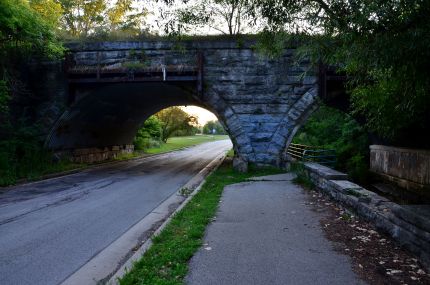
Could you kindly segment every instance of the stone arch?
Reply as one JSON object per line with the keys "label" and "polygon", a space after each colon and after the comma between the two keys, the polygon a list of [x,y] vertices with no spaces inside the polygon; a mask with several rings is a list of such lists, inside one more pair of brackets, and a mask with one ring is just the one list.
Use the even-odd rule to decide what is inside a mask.
{"label": "stone arch", "polygon": [[50,149],[58,151],[106,147],[131,144],[138,129],[148,117],[165,108],[183,105],[195,105],[206,109],[214,113],[226,130],[233,144],[236,155],[247,162],[252,151],[246,148],[250,141],[245,135],[238,120],[231,107],[219,96],[199,96],[183,86],[163,83],[125,83],[123,84],[108,84],[101,86],[81,88],[78,92],[77,101],[64,112],[52,129],[46,141],[46,146]]}

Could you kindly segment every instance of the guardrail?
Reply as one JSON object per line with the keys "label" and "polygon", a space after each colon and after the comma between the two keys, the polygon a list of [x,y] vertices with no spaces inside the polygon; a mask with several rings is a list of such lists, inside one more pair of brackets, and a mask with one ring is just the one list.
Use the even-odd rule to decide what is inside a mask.
{"label": "guardrail", "polygon": [[311,146],[291,143],[287,149],[287,153],[293,158],[297,160],[315,162],[330,167],[334,167],[336,163],[336,151],[333,149],[328,149],[320,147]]}

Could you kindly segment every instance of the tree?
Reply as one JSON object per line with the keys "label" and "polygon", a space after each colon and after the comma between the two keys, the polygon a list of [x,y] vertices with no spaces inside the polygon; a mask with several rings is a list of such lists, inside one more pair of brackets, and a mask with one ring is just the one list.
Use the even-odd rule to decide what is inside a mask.
{"label": "tree", "polygon": [[34,95],[26,89],[26,85],[21,79],[20,71],[29,58],[36,59],[50,59],[62,57],[63,47],[56,37],[54,27],[55,16],[50,17],[41,10],[39,3],[22,0],[0,0],[0,7],[0,185],[7,185],[14,182],[18,178],[33,174],[38,171],[45,172],[51,159],[42,149],[40,141],[36,135],[38,131],[37,125],[27,114],[26,110],[34,107],[27,102],[32,100]]}
{"label": "tree", "polygon": [[225,130],[219,121],[208,121],[203,127],[203,133],[206,134],[215,134],[222,135],[226,134]]}
{"label": "tree", "polygon": [[143,150],[150,147],[155,144],[158,144],[161,139],[162,135],[162,122],[155,116],[150,116],[144,123],[142,127],[138,130],[134,140],[134,145],[136,150]]}
{"label": "tree", "polygon": [[55,29],[58,28],[63,11],[61,4],[56,1],[52,0],[30,0],[29,3],[30,3],[30,7],[38,13],[51,27]]}
{"label": "tree", "polygon": [[167,142],[167,139],[173,135],[176,132],[180,130],[190,130],[197,125],[197,118],[188,114],[179,107],[171,107],[163,110],[159,112],[155,115],[162,123],[162,136],[161,138],[163,142]]}
{"label": "tree", "polygon": [[268,23],[267,30],[275,34],[280,31],[299,32],[306,37],[304,48],[301,49],[302,55],[337,66],[340,71],[346,72],[350,79],[348,87],[350,92],[353,112],[365,116],[368,128],[395,144],[413,145],[418,142],[425,146],[430,144],[430,138],[411,140],[411,134],[416,134],[417,139],[423,133],[428,133],[430,124],[430,79],[430,55],[428,47],[430,43],[430,22],[427,18],[430,13],[430,1],[422,0],[363,0],[351,1],[343,0],[335,1],[313,0],[298,1],[256,0],[251,3],[259,10]]}
{"label": "tree", "polygon": [[12,64],[10,56],[13,54],[22,56],[25,55],[39,54],[48,57],[54,57],[61,56],[63,51],[62,45],[57,40],[53,28],[37,11],[32,9],[27,1],[21,0],[2,0],[0,3],[0,63],[2,70],[0,72],[4,72],[5,64]]}
{"label": "tree", "polygon": [[137,0],[118,0],[112,5],[106,0],[59,0],[64,12],[62,19],[62,28],[65,33],[77,37],[99,36],[120,31],[138,34],[141,32],[142,19],[147,13],[145,9],[140,11],[134,5]]}
{"label": "tree", "polygon": [[246,5],[247,0],[204,0],[191,2],[185,1],[187,5],[182,8],[176,9],[173,14],[173,19],[168,20],[166,30],[170,33],[182,33],[196,30],[196,28],[207,28],[212,29],[222,34],[235,35],[241,34],[251,27],[255,27],[255,23],[254,18],[251,17],[252,13],[248,10],[253,7]]}
{"label": "tree", "polygon": [[305,124],[296,135],[293,140],[294,143],[327,148],[336,150],[337,157],[335,168],[341,171],[347,172],[350,177],[357,182],[364,183],[368,182],[368,163],[369,159],[368,144],[368,136],[364,129],[349,115],[335,109],[322,105],[319,109],[312,114]]}

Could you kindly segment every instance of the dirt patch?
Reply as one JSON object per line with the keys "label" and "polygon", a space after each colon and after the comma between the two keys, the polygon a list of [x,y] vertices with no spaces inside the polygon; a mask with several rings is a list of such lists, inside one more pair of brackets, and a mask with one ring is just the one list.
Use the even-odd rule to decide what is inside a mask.
{"label": "dirt patch", "polygon": [[327,238],[332,241],[336,250],[342,253],[350,256],[353,262],[353,270],[364,280],[370,284],[385,284],[389,285],[404,284],[430,284],[430,275],[420,263],[414,255],[399,246],[392,238],[385,234],[378,232],[375,226],[361,219],[323,194],[315,191],[307,191],[309,199],[305,203],[312,206],[313,210],[324,214],[322,219],[320,220],[321,226]]}

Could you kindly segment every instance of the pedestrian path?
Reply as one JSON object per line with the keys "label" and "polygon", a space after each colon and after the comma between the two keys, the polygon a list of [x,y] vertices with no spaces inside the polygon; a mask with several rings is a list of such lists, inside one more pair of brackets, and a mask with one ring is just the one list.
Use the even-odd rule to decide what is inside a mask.
{"label": "pedestrian path", "polygon": [[292,174],[283,174],[259,178],[253,181],[232,185],[225,188],[215,221],[209,225],[204,241],[204,245],[191,260],[189,273],[186,279],[187,283],[192,285],[231,284],[239,285],[262,284],[289,284],[293,285],[308,284],[350,285],[355,284],[366,284],[351,270],[351,263],[350,258],[335,251],[332,243],[325,238],[319,223],[320,213],[315,212],[305,203],[306,195],[301,188],[291,182]]}

